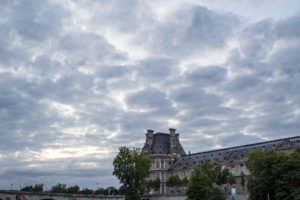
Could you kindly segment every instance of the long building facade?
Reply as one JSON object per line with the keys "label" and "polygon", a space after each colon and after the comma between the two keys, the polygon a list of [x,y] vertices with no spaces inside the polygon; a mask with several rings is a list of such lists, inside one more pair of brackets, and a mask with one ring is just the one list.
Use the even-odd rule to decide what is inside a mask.
{"label": "long building facade", "polygon": [[247,191],[246,187],[243,187],[241,183],[241,177],[242,171],[247,176],[249,172],[245,164],[248,158],[248,153],[254,150],[260,150],[264,152],[270,150],[287,152],[291,152],[298,146],[300,146],[300,136],[292,137],[269,141],[221,149],[189,154],[186,154],[179,140],[179,133],[176,133],[176,129],[170,128],[168,133],[155,132],[152,130],[147,130],[145,144],[142,151],[151,158],[152,162],[150,179],[154,180],[158,177],[161,182],[159,191],[151,191],[152,194],[174,194],[183,195],[186,188],[169,188],[166,186],[166,182],[170,176],[177,175],[182,179],[186,178],[190,179],[194,167],[198,166],[207,161],[214,165],[218,165],[224,168],[228,168],[235,178],[236,183],[231,186],[229,185],[224,185],[224,189],[227,194],[234,195],[242,195],[247,196]]}

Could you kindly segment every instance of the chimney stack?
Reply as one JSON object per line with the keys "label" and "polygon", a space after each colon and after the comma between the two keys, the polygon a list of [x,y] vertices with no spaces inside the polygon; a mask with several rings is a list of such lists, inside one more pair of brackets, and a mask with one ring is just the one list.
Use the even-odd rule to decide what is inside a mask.
{"label": "chimney stack", "polygon": [[169,128],[170,134],[170,152],[171,154],[176,153],[176,133],[175,135],[176,129],[172,128]]}
{"label": "chimney stack", "polygon": [[146,142],[149,146],[150,148],[151,146],[153,141],[153,137],[154,131],[150,129],[148,129],[146,135]]}
{"label": "chimney stack", "polygon": [[174,128],[169,128],[170,134],[171,135],[175,135],[175,133],[176,129]]}

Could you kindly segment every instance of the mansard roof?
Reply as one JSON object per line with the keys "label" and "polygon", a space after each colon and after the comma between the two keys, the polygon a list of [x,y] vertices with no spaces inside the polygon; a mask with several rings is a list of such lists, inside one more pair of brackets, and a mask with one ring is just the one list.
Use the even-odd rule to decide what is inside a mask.
{"label": "mansard roof", "polygon": [[195,167],[208,160],[213,164],[218,163],[226,162],[228,163],[236,161],[242,159],[247,159],[249,151],[258,150],[264,151],[275,150],[284,150],[292,147],[289,146],[300,146],[300,136],[294,136],[296,137],[285,138],[276,140],[257,143],[227,148],[208,151],[191,154],[178,158],[171,167],[171,169],[178,168],[176,169],[184,168]]}
{"label": "mansard roof", "polygon": [[[170,154],[170,134],[166,133],[162,133],[158,132],[153,135],[153,142],[151,147],[150,154]],[[176,136],[176,145],[177,153],[182,156],[186,155],[186,154],[180,143],[179,139]]]}

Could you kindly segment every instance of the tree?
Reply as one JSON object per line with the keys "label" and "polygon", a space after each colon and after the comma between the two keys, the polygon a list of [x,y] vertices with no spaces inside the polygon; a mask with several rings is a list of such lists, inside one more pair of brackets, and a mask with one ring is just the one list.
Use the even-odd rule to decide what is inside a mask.
{"label": "tree", "polygon": [[79,191],[81,192],[78,193],[87,195],[89,194],[92,194],[93,190],[89,189],[90,188],[85,188]]}
{"label": "tree", "polygon": [[59,183],[57,185],[53,186],[52,187],[50,190],[51,193],[66,193],[67,192],[66,185],[67,184],[63,184]]}
{"label": "tree", "polygon": [[215,183],[220,186],[227,183],[228,181],[228,179],[230,176],[231,175],[228,169],[226,168],[222,170],[220,166],[218,166],[214,168],[215,179]]}
{"label": "tree", "polygon": [[167,186],[172,188],[175,187],[176,187],[176,190],[179,191],[179,189],[177,188],[182,187],[186,187],[189,181],[188,180],[185,176],[185,178],[181,180],[178,176],[179,175],[174,175],[176,176],[170,176],[166,183]]}
{"label": "tree", "polygon": [[244,191],[245,185],[245,176],[243,170],[241,173],[241,184]]}
{"label": "tree", "polygon": [[33,191],[33,187],[31,184],[30,186],[26,186],[21,189],[21,191],[25,191],[32,192]]}
{"label": "tree", "polygon": [[189,181],[187,177],[185,177],[185,178],[181,180],[181,186],[186,187]]}
{"label": "tree", "polygon": [[235,180],[234,176],[230,173],[229,175],[228,182],[231,186],[232,185],[236,183]]}
{"label": "tree", "polygon": [[156,191],[158,191],[160,187],[160,179],[158,178],[154,179],[156,180],[151,180],[151,179],[147,181],[147,186],[148,190],[152,189]]}
{"label": "tree", "polygon": [[74,194],[78,194],[80,190],[80,187],[77,185],[73,186],[71,186],[66,189],[66,192],[69,193]]}
{"label": "tree", "polygon": [[127,189],[123,186],[120,186],[119,190],[118,190],[120,195],[125,195],[125,190]]}
{"label": "tree", "polygon": [[190,180],[187,187],[186,194],[188,198],[186,199],[191,200],[206,200],[211,199],[213,185],[212,187],[212,183],[213,184],[208,174],[207,175],[201,167],[196,167],[195,169],[194,167],[194,172],[190,179]]}
{"label": "tree", "polygon": [[178,175],[174,175],[176,176],[170,176],[166,183],[167,186],[172,188],[173,190],[173,187],[176,187],[176,191],[178,191],[178,189],[182,184],[182,183]]}
{"label": "tree", "polygon": [[103,194],[112,195],[117,195],[118,193],[118,191],[115,187],[111,186],[105,189],[105,193]]}
{"label": "tree", "polygon": [[149,157],[144,154],[140,151],[136,150],[137,149],[131,150],[126,147],[121,147],[118,153],[113,162],[114,168],[113,174],[118,178],[123,187],[125,194],[125,200],[139,200],[144,194],[146,190],[146,179],[150,173],[151,161]]}
{"label": "tree", "polygon": [[211,200],[224,200],[226,199],[226,195],[221,187],[217,186],[216,186],[214,187],[213,188],[212,193],[213,193],[211,197]]}
{"label": "tree", "polygon": [[172,187],[173,189],[174,186],[179,187],[177,186],[181,186],[181,182],[180,178],[176,175],[174,176],[170,176],[166,183],[166,184],[168,187]]}
{"label": "tree", "polygon": [[195,168],[194,167],[194,172],[191,177],[190,180],[187,185],[186,196],[187,194],[188,200],[225,200],[226,198],[225,192],[223,190],[220,186],[229,182],[233,183],[234,181],[234,177],[229,173],[228,169],[221,169],[219,166],[215,167],[208,162],[205,162],[205,163]]}
{"label": "tree", "polygon": [[104,194],[104,190],[106,189],[103,188],[99,188],[97,189],[95,194]]}
{"label": "tree", "polygon": [[288,200],[293,200],[300,199],[300,147],[293,152],[294,153],[289,154],[281,152],[269,151],[265,153],[257,150],[249,153],[249,158],[246,164],[250,172],[250,175],[247,182],[247,187],[250,194],[249,197],[250,200],[266,199],[268,198],[271,200],[277,199]]}
{"label": "tree", "polygon": [[23,191],[38,192],[43,192],[44,188],[43,190],[44,184],[37,184],[34,186],[31,185],[29,186],[24,187],[20,190]]}

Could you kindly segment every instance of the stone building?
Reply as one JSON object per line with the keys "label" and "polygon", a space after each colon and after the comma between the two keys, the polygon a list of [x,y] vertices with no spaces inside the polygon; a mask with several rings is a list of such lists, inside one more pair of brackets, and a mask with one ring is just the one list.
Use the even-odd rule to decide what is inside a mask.
{"label": "stone building", "polygon": [[234,175],[236,182],[233,186],[227,185],[223,187],[228,194],[237,195],[242,195],[247,196],[247,192],[246,187],[242,187],[241,182],[241,173],[243,172],[245,176],[249,175],[249,172],[245,165],[245,161],[247,160],[249,152],[255,150],[267,151],[271,150],[289,152],[293,151],[295,147],[300,146],[300,136],[293,137],[263,142],[227,148],[208,151],[190,154],[186,154],[179,141],[179,133],[176,133],[176,129],[170,128],[168,133],[155,132],[152,130],[148,130],[146,134],[146,142],[143,148],[143,152],[149,156],[152,160],[152,164],[150,178],[153,180],[160,177],[161,183],[159,191],[150,191],[154,194],[183,194],[185,188],[179,188],[176,192],[174,189],[166,187],[166,182],[170,176],[177,175],[182,179],[185,177],[190,178],[194,167],[198,166],[207,161],[214,165],[219,165],[223,168],[228,168],[230,172]]}

